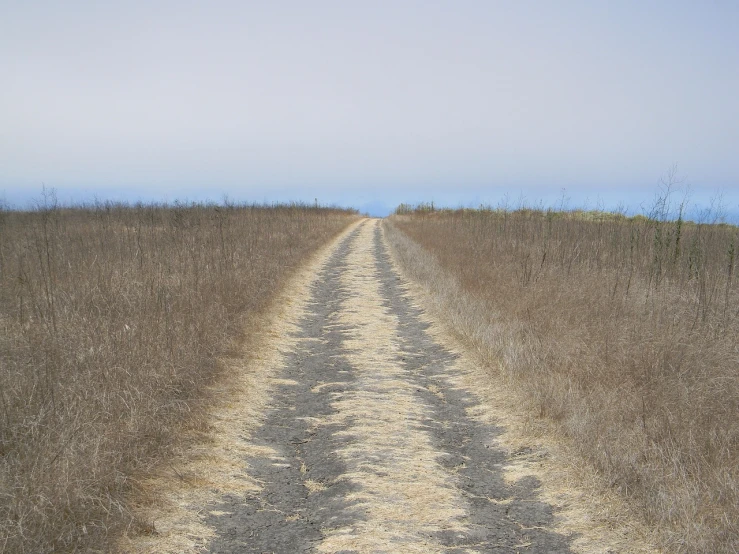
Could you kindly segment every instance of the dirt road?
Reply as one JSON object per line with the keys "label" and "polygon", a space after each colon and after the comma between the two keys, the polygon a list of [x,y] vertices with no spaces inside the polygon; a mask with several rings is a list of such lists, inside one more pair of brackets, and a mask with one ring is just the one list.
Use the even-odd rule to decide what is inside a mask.
{"label": "dirt road", "polygon": [[209,507],[206,524],[215,531],[208,547],[210,553],[273,552],[569,552],[568,538],[549,530],[553,510],[537,497],[535,478],[522,479],[510,486],[502,474],[507,454],[497,447],[494,439],[499,430],[476,417],[480,401],[472,390],[465,390],[453,374],[455,355],[435,342],[391,262],[378,221],[368,220],[346,237],[319,270],[289,352],[285,354],[264,418],[249,438],[256,454],[246,459],[246,474],[259,485],[245,495],[226,495],[219,505]]}

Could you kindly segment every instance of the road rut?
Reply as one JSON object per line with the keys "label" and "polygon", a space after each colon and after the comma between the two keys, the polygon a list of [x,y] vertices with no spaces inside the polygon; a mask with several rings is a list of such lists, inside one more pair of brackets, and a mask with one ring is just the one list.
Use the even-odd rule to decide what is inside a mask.
{"label": "road rut", "polygon": [[206,524],[215,530],[209,553],[387,552],[570,552],[570,539],[551,530],[552,508],[536,497],[537,480],[527,477],[510,486],[502,475],[507,455],[494,441],[501,430],[474,416],[481,400],[472,391],[463,388],[454,373],[455,355],[436,342],[391,262],[378,220],[367,220],[343,240],[321,268],[305,312],[298,325],[292,351],[284,353],[284,365],[275,376],[270,405],[259,428],[251,436],[259,454],[245,459],[246,473],[260,485],[256,491],[223,497],[221,504],[211,507]]}

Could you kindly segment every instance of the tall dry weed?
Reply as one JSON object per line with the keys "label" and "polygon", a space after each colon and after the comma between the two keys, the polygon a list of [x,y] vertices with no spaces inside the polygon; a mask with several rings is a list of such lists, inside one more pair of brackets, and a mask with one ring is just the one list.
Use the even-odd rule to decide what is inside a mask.
{"label": "tall dry weed", "polygon": [[658,216],[628,218],[614,214],[518,210],[464,210],[439,212],[428,208],[392,217],[388,235],[400,260],[419,281],[434,291],[462,336],[482,352],[491,366],[520,388],[534,414],[557,422],[583,456],[598,469],[606,482],[625,496],[650,523],[661,529],[665,545],[671,551],[700,552],[735,552],[739,550],[739,289],[734,275],[739,228],[727,225],[690,222]]}
{"label": "tall dry weed", "polygon": [[204,390],[223,371],[219,360],[242,342],[245,323],[265,308],[290,273],[308,255],[349,223],[353,215],[339,210],[293,206],[262,207],[182,205],[133,207],[109,204],[71,209],[58,207],[52,193],[47,193],[35,212],[0,212],[0,552],[24,553],[105,550],[108,538],[124,526],[136,525],[126,508],[126,496],[137,487],[133,476],[143,473],[177,447],[182,426],[202,426]]}

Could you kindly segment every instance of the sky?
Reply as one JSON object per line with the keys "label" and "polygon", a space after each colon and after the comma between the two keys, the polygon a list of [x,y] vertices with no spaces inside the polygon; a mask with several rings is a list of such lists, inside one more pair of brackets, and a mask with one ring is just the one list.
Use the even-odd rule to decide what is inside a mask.
{"label": "sky", "polygon": [[691,206],[705,207],[719,194],[729,216],[739,219],[739,4],[736,0],[668,1],[495,1],[491,0],[255,1],[0,1],[0,202],[22,207],[39,198],[43,186],[55,189],[60,201],[220,201],[226,196],[237,202],[304,201],[348,205],[382,216],[400,203],[431,201],[446,206],[521,205],[647,209],[673,166],[677,189],[689,189]]}

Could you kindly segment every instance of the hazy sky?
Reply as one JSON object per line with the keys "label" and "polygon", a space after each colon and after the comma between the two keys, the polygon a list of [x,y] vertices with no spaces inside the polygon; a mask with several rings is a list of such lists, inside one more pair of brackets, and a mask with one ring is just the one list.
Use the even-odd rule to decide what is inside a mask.
{"label": "hazy sky", "polygon": [[238,201],[304,200],[378,206],[425,200],[454,205],[497,204],[506,193],[511,201],[556,203],[564,188],[571,205],[637,205],[651,199],[662,175],[676,162],[679,176],[692,185],[694,203],[702,204],[719,188],[729,209],[739,212],[739,3],[734,0],[566,2],[424,1],[108,2],[0,0],[0,199],[19,205],[39,195],[42,184],[56,188],[61,199],[220,199],[225,194]]}

